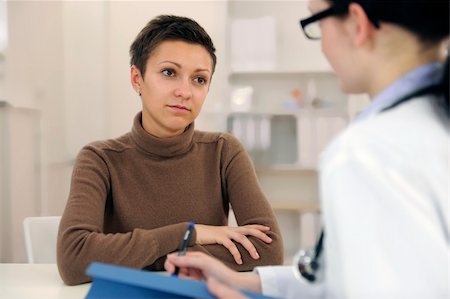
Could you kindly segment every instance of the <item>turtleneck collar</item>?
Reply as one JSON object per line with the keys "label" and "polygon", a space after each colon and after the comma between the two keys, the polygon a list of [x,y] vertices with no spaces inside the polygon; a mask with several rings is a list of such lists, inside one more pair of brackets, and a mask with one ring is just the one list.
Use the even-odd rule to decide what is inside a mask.
{"label": "turtleneck collar", "polygon": [[194,131],[194,123],[191,123],[182,134],[174,137],[164,138],[158,138],[146,132],[142,126],[142,112],[140,112],[134,117],[133,126],[131,132],[131,136],[133,140],[141,150],[147,153],[158,156],[167,158],[183,154],[191,149]]}

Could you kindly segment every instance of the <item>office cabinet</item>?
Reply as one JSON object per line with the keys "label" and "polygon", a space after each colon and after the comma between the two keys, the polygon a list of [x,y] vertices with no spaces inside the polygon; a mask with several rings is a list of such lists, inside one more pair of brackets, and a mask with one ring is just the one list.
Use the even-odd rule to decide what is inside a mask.
{"label": "office cabinet", "polygon": [[8,105],[4,102],[0,102],[0,262],[25,262],[24,236],[23,235],[22,222],[25,217],[39,215],[41,208],[41,172],[40,157],[41,153],[40,146],[40,114],[34,109],[16,108]]}

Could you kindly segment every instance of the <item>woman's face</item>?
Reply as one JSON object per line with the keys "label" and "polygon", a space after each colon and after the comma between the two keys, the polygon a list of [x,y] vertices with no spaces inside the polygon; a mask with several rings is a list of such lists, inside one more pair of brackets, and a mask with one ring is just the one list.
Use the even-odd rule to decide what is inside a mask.
{"label": "woman's face", "polygon": [[131,78],[133,86],[141,93],[142,105],[142,125],[148,133],[161,138],[171,137],[181,134],[189,124],[193,122],[199,113],[207,95],[212,74],[212,58],[203,46],[182,41],[164,41],[153,50],[147,62],[146,71],[143,78],[135,65],[131,69]]}
{"label": "woman's face", "polygon": [[[349,34],[349,30],[346,17],[328,16],[319,21],[319,25],[321,30],[321,48],[328,61],[335,72],[340,81],[341,89],[345,92],[350,92],[354,89],[353,82],[355,82],[353,74],[354,72],[352,67],[355,63],[355,57],[353,54],[352,40]],[[324,0],[309,0],[309,8],[313,15],[330,7],[332,3]]]}

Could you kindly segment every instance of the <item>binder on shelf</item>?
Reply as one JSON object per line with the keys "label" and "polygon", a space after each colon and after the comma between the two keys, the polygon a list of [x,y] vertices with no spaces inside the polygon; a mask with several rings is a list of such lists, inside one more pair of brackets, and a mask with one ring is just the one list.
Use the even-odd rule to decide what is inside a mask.
{"label": "binder on shelf", "polygon": [[[215,298],[208,290],[205,282],[174,277],[158,273],[119,266],[94,262],[86,270],[87,275],[92,276],[93,282],[85,299],[98,299],[102,298],[106,299],[123,298],[188,298],[211,299]],[[250,292],[244,290],[244,294],[250,298],[258,299],[273,298]]]}

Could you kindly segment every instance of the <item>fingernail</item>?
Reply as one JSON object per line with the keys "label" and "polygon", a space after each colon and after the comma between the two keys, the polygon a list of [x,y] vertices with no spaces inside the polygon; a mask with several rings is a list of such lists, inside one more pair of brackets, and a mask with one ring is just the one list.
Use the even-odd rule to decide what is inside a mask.
{"label": "fingernail", "polygon": [[259,259],[260,257],[258,253],[256,251],[255,253],[254,256],[255,254],[255,259]]}

